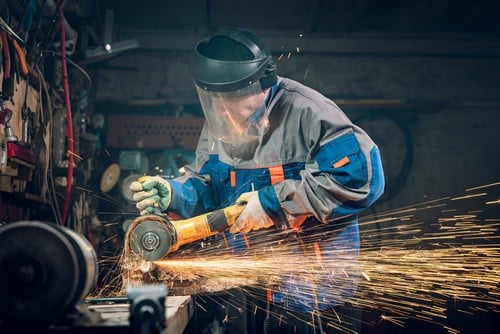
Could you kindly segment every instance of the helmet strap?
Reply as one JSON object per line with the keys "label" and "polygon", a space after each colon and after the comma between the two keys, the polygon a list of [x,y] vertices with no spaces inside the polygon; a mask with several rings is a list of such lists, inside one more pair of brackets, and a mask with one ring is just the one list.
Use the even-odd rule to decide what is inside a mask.
{"label": "helmet strap", "polygon": [[259,80],[261,87],[262,91],[274,85],[277,81],[276,67],[273,61],[271,60],[266,66],[262,75],[260,79]]}

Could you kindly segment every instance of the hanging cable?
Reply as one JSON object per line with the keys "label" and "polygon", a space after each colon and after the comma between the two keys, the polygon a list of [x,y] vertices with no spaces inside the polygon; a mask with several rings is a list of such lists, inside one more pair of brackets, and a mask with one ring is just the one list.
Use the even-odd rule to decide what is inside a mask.
{"label": "hanging cable", "polygon": [[[50,143],[52,136],[52,122],[53,108],[51,102],[51,94],[50,94],[48,85],[40,69],[37,64],[35,68],[38,73],[39,78],[41,78],[40,83],[42,87],[46,102],[47,110],[45,114],[42,110],[40,114],[40,129],[42,138],[40,139],[41,143],[45,150],[44,168],[43,169],[44,181],[46,192],[41,193],[46,193],[50,202],[54,217],[56,223],[60,225],[62,224],[60,211],[56,194],[57,194],[56,188],[54,182],[54,178],[52,174],[53,166],[53,159],[49,158],[51,154],[50,149]],[[41,103],[43,107],[43,102],[41,98]],[[42,97],[41,92],[39,97]]]}
{"label": "hanging cable", "polygon": [[[87,91],[90,91],[92,85],[92,81],[90,76],[84,68],[83,68],[75,62],[70,59],[66,57],[66,61],[76,69],[84,76],[88,83],[88,85],[86,88]],[[43,53],[49,54],[56,57],[62,57],[61,53],[49,50],[45,50],[47,51],[43,51]]]}
{"label": "hanging cable", "polygon": [[65,226],[69,210],[69,206],[71,201],[71,193],[73,180],[74,158],[74,149],[73,126],[71,108],[69,88],[66,55],[66,41],[64,13],[64,0],[61,0],[59,4],[60,12],[60,18],[61,56],[62,79],[64,94],[64,98],[66,113],[66,129],[68,141],[68,161],[67,180],[61,224]]}

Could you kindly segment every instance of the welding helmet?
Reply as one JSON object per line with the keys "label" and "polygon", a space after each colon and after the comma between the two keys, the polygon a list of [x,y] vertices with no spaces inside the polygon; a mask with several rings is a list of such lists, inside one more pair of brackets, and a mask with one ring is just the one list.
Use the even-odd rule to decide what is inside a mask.
{"label": "welding helmet", "polygon": [[277,76],[275,67],[271,54],[261,39],[251,32],[240,29],[230,29],[201,41],[196,45],[189,59],[189,69],[194,82],[207,123],[209,130],[218,140],[233,144],[240,144],[247,143],[262,137],[269,127],[268,112],[265,102],[269,88],[277,82]]}

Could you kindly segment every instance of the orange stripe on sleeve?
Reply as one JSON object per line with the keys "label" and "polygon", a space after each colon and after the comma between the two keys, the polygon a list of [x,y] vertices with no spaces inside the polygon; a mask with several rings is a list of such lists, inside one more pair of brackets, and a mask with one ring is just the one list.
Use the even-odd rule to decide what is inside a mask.
{"label": "orange stripe on sleeve", "polygon": [[346,156],[344,157],[333,164],[334,169],[335,168],[339,168],[342,167],[346,165],[350,162],[349,158]]}
{"label": "orange stripe on sleeve", "polygon": [[230,183],[232,187],[235,187],[236,185],[236,173],[235,171],[231,171],[230,174]]}

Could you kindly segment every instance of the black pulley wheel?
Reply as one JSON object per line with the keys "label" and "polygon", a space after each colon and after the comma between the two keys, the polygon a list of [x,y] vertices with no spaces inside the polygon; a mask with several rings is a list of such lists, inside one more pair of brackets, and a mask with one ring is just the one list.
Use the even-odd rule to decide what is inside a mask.
{"label": "black pulley wheel", "polygon": [[149,261],[159,260],[167,254],[173,242],[174,242],[173,237],[168,225],[157,221],[148,220],[140,223],[132,229],[129,235],[129,245],[132,252]]}
{"label": "black pulley wheel", "polygon": [[97,277],[97,262],[95,252],[88,241],[71,231],[51,223],[27,221],[8,223],[0,228],[0,322],[8,323],[12,322],[25,324],[34,323],[50,323],[56,321],[65,314],[68,309],[83,298],[95,285]]}

